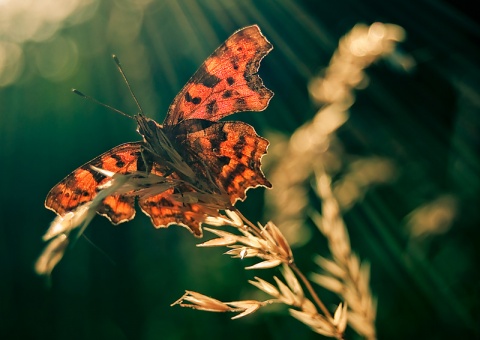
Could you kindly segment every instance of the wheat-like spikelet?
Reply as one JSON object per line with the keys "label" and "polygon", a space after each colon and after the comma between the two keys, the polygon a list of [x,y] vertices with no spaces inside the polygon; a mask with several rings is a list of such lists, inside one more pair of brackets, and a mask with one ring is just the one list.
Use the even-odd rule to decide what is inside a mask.
{"label": "wheat-like spikelet", "polygon": [[435,199],[420,206],[407,215],[405,219],[405,224],[411,238],[415,240],[420,240],[428,236],[446,233],[450,228],[458,212],[458,202],[455,196],[447,194],[443,194]]}
{"label": "wheat-like spikelet", "polygon": [[309,91],[314,100],[320,103],[337,104],[343,104],[347,107],[353,104],[354,96],[353,89],[358,88],[365,87],[367,79],[364,70],[377,60],[382,57],[388,56],[394,52],[397,42],[404,40],[405,36],[405,31],[400,26],[376,22],[369,26],[362,24],[358,24],[353,27],[351,31],[341,38],[337,49],[334,53],[328,67],[325,71],[323,77],[319,77],[312,80],[309,85]]}
{"label": "wheat-like spikelet", "polygon": [[325,173],[318,173],[317,178],[318,193],[322,200],[322,215],[312,212],[312,219],[322,233],[327,239],[331,254],[332,260],[318,256],[316,262],[323,269],[324,274],[312,274],[312,280],[327,289],[337,294],[348,306],[348,321],[351,327],[368,339],[376,339],[375,330],[376,303],[371,294],[369,286],[370,269],[369,264],[365,262],[361,263],[357,255],[352,252],[347,230],[341,216],[340,209],[331,189],[331,180]]}
{"label": "wheat-like spikelet", "polygon": [[[72,238],[71,233],[78,230],[76,237],[82,234],[96,214],[97,209],[105,198],[110,195],[120,192],[131,190],[129,181],[131,177],[110,172],[103,169],[92,167],[92,169],[112,178],[99,191],[93,200],[62,216],[57,216],[52,222],[49,228],[43,237],[43,241],[49,241],[49,243],[45,248],[35,264],[35,271],[41,275],[50,275],[54,268],[62,258]],[[129,189],[125,190],[125,187],[129,187]]]}
{"label": "wheat-like spikelet", "polygon": [[[237,210],[235,212],[227,210],[223,216],[209,218],[204,222],[214,226],[228,226],[237,229],[237,233],[223,230],[208,228],[204,228],[218,237],[197,245],[201,247],[212,247],[225,246],[231,249],[224,253],[235,258],[259,258],[261,261],[244,269],[250,270],[255,269],[259,270],[281,266],[281,273],[285,282],[274,276],[275,285],[257,277],[249,282],[273,298],[263,301],[249,300],[229,302],[222,302],[194,291],[188,291],[178,300],[172,304],[206,311],[229,312],[239,312],[234,318],[243,317],[256,311],[261,307],[273,303],[282,303],[290,306],[291,315],[308,326],[317,333],[342,340],[347,321],[347,305],[340,303],[332,315],[317,295],[308,280],[295,264],[292,251],[287,241],[275,224],[269,221],[266,225],[255,225],[249,221]],[[312,300],[306,297],[302,285],[308,290]],[[317,308],[321,309],[321,313],[317,312]]]}

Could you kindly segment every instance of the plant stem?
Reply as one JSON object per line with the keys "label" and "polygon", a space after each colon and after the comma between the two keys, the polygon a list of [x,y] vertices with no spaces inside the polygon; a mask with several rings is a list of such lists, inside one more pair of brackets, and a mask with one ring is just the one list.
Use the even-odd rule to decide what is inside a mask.
{"label": "plant stem", "polygon": [[315,302],[319,307],[327,318],[331,320],[333,318],[331,314],[320,299],[316,293],[308,280],[296,265],[294,262],[288,264],[290,267],[296,274],[301,280],[307,289],[314,300]]}
{"label": "plant stem", "polygon": [[237,213],[240,217],[245,223],[245,224],[249,226],[255,234],[259,237],[261,237],[262,231],[254,224],[245,217],[239,210],[235,208],[235,213]]}

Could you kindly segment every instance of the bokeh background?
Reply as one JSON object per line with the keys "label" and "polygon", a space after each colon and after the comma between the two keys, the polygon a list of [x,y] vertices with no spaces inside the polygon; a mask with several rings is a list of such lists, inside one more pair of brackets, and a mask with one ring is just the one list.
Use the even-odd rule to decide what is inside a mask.
{"label": "bokeh background", "polygon": [[[40,238],[55,215],[42,205],[49,189],[78,166],[118,144],[139,139],[133,121],[70,93],[72,87],[129,114],[136,113],[135,105],[110,56],[117,54],[147,115],[161,122],[172,99],[205,58],[235,30],[256,22],[275,48],[263,61],[260,72],[265,84],[276,93],[267,110],[260,113],[243,113],[232,116],[254,125],[259,134],[287,137],[316,114],[319,106],[310,97],[307,85],[327,66],[340,38],[359,23],[369,24],[378,21],[402,26],[407,36],[388,59],[381,60],[367,70],[368,82],[357,92],[348,120],[337,132],[345,155],[345,166],[362,157],[380,157],[394,164],[395,174],[388,183],[372,186],[344,212],[354,252],[371,263],[371,290],[378,300],[377,329],[379,339],[423,338],[427,339],[480,338],[480,165],[479,161],[480,141],[480,27],[469,1],[286,0],[244,1],[83,0],[53,1],[0,0],[0,4],[0,276],[0,339],[246,339],[310,339],[321,337],[290,316],[284,306],[269,306],[244,319],[231,321],[231,315],[202,312],[168,306],[189,289],[227,301],[263,297],[247,281],[257,274],[269,281],[276,271],[264,273],[244,271],[245,263],[222,255],[223,249],[194,247],[198,241],[185,228],[153,229],[147,217],[140,213],[132,222],[113,227],[104,217],[96,217],[85,233],[92,243],[82,238],[69,250],[48,281],[34,273],[33,264],[45,245]],[[293,249],[299,266],[307,273],[316,269],[312,259],[315,254],[326,254],[326,243],[314,225],[306,217],[302,241]],[[251,190],[246,201],[238,206],[253,221],[275,221],[280,212],[265,208],[264,189]],[[330,307],[340,300],[318,286],[318,292]],[[267,178],[274,161],[265,157]],[[313,194],[311,205],[320,206]],[[357,338],[350,329],[346,338]]]}

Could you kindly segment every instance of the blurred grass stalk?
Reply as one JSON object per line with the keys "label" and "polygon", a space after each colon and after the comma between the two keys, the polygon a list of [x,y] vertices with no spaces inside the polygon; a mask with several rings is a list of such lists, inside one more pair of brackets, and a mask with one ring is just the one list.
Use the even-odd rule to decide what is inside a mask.
{"label": "blurred grass stalk", "polygon": [[[274,189],[266,192],[266,203],[271,215],[276,217],[276,222],[292,244],[302,244],[310,239],[303,227],[307,215],[308,205],[308,193],[310,189],[310,179],[318,169],[333,176],[341,171],[346,159],[341,142],[337,138],[335,133],[349,118],[349,109],[355,101],[354,90],[366,87],[368,82],[364,69],[381,58],[390,56],[395,50],[396,43],[402,41],[406,35],[400,26],[378,23],[368,26],[359,23],[349,33],[342,37],[328,67],[323,71],[323,75],[312,79],[308,86],[312,99],[318,104],[322,106],[312,120],[299,127],[288,141],[279,135],[271,137],[273,141],[269,151],[270,157],[266,160],[272,163],[269,177],[274,185]],[[395,175],[395,166],[390,160],[379,157],[360,158],[347,165],[347,169],[341,180],[333,183],[333,192],[342,210],[346,210],[354,205],[373,184],[390,182]]]}
{"label": "blurred grass stalk", "polygon": [[[314,78],[309,85],[309,91],[315,101],[324,105],[311,121],[298,128],[288,142],[274,137],[270,154],[271,169],[270,177],[275,189],[267,192],[266,201],[279,226],[269,222],[264,226],[255,226],[238,213],[227,212],[227,216],[210,220],[211,225],[236,227],[242,235],[211,229],[205,229],[220,237],[203,243],[199,246],[226,246],[232,249],[226,253],[238,258],[257,257],[264,261],[245,269],[266,269],[282,265],[282,273],[286,284],[274,276],[276,286],[258,277],[251,284],[274,298],[266,301],[245,300],[225,303],[188,290],[175,304],[200,310],[240,312],[235,318],[245,316],[268,304],[281,303],[289,305],[291,315],[310,327],[314,331],[325,336],[342,339],[347,322],[359,334],[368,339],[376,339],[375,325],[376,303],[369,289],[370,266],[366,261],[362,262],[351,250],[348,232],[341,216],[341,210],[351,207],[372,184],[386,182],[393,178],[395,170],[392,162],[380,158],[362,159],[350,165],[350,172],[336,185],[332,186],[331,175],[338,171],[343,161],[335,136],[335,131],[348,120],[348,110],[354,101],[354,89],[366,86],[364,69],[380,58],[392,54],[397,43],[404,39],[405,33],[401,27],[389,24],[375,23],[369,26],[357,25],[341,39],[339,45],[322,77]],[[317,262],[324,273],[311,275],[312,280],[328,290],[337,294],[344,302],[340,303],[332,316],[301,271],[296,267],[290,245],[298,242],[308,215],[313,220],[322,234],[327,238],[332,260],[317,256]],[[322,215],[308,206],[307,190],[312,176],[316,179],[316,194],[322,201]],[[306,298],[300,282],[308,289],[313,301]],[[317,312],[317,306],[323,313]]]}
{"label": "blurred grass stalk", "polygon": [[[339,45],[323,75],[312,80],[309,85],[309,92],[314,101],[323,105],[312,120],[297,129],[286,145],[287,152],[281,151],[282,156],[278,161],[270,177],[276,188],[267,193],[267,202],[282,231],[286,230],[287,238],[293,243],[303,243],[302,237],[307,238],[302,230],[305,219],[309,215],[327,239],[333,260],[318,257],[316,261],[325,274],[312,276],[312,280],[327,289],[337,294],[348,306],[348,323],[356,332],[369,339],[376,339],[375,327],[376,303],[369,289],[370,268],[367,262],[361,263],[357,255],[351,251],[348,233],[341,216],[341,211],[349,208],[362,197],[371,185],[390,181],[395,176],[395,166],[388,160],[377,157],[360,159],[349,165],[349,170],[337,183],[331,184],[331,176],[338,173],[344,162],[341,145],[335,135],[336,130],[348,120],[349,115],[348,111],[354,102],[354,89],[365,88],[368,82],[364,70],[380,58],[393,54],[397,43],[404,40],[405,32],[400,26],[376,22],[369,26],[358,24],[340,40]],[[309,209],[308,190],[311,176],[317,181],[316,194],[322,201],[322,215],[315,211],[306,214]]]}

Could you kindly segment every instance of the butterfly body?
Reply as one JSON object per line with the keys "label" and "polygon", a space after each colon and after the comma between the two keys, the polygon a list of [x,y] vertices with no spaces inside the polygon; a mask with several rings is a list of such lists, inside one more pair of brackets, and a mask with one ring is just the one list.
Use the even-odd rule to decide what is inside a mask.
{"label": "butterfly body", "polygon": [[261,33],[256,25],[239,30],[223,43],[201,66],[175,98],[162,125],[140,113],[134,117],[138,125],[137,130],[144,141],[122,144],[97,157],[74,171],[52,189],[47,196],[45,206],[61,216],[92,200],[103,185],[110,179],[106,176],[94,170],[92,166],[121,174],[141,173],[157,175],[161,184],[158,191],[148,195],[140,195],[134,191],[106,197],[96,211],[116,224],[131,220],[135,215],[135,200],[138,196],[138,203],[143,212],[149,215],[155,227],[164,227],[174,223],[185,226],[198,236],[202,235],[200,225],[207,215],[213,214],[220,209],[230,209],[237,200],[245,200],[247,189],[259,186],[272,187],[261,171],[261,159],[268,147],[268,141],[257,135],[253,127],[245,123],[237,121],[226,122],[219,119],[240,111],[260,111],[266,108],[273,93],[264,86],[257,72],[261,60],[273,47]]}

